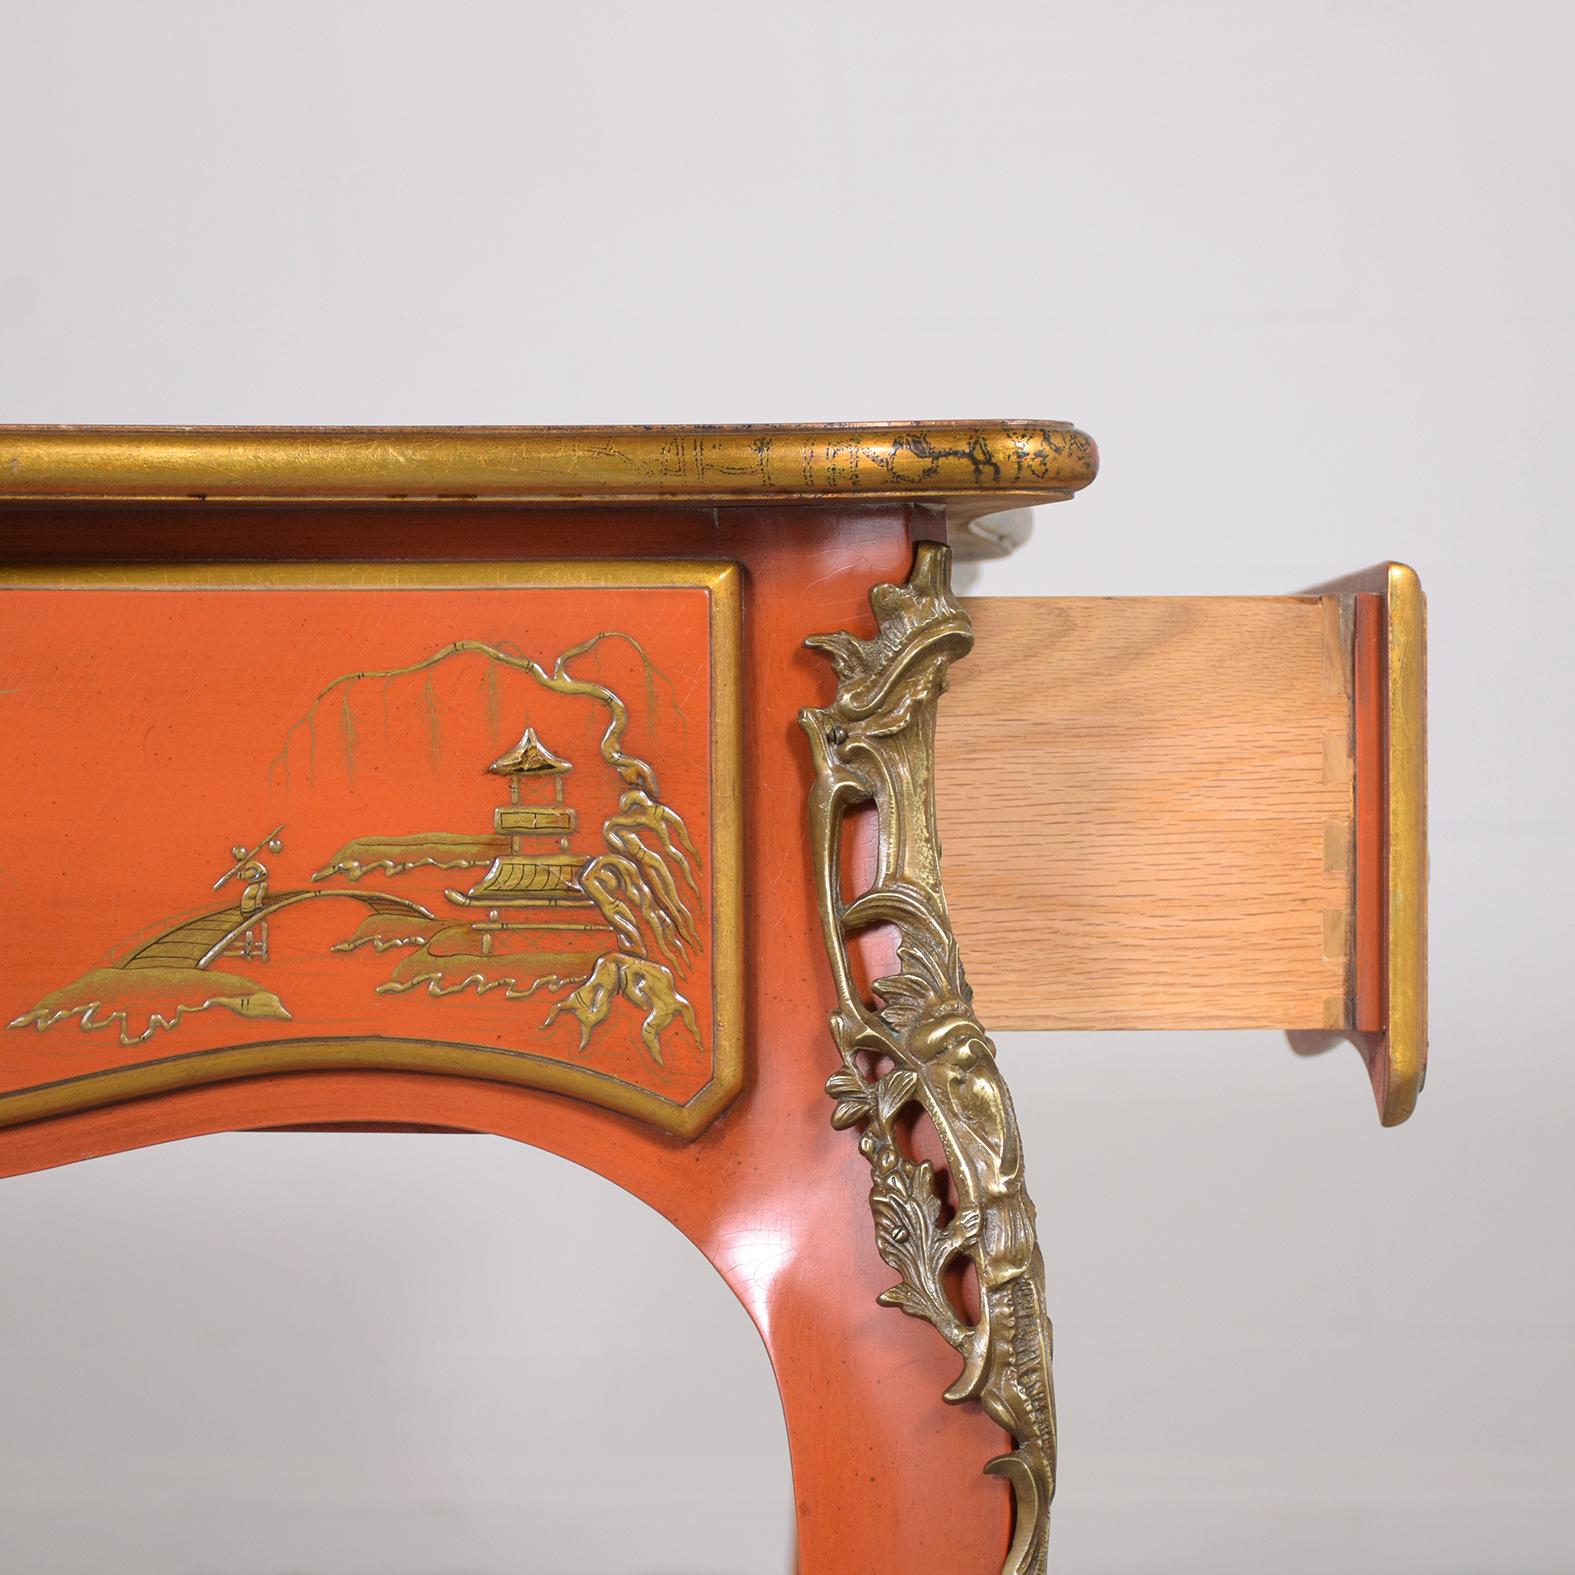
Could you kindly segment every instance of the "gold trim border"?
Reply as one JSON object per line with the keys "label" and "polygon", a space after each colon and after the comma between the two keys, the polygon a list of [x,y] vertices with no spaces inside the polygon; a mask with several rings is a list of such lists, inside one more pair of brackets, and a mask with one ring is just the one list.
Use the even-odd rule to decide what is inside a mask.
{"label": "gold trim border", "polygon": [[742,856],[742,572],[737,564],[702,560],[600,562],[563,560],[536,563],[314,564],[28,567],[0,570],[0,589],[132,589],[256,591],[274,589],[580,589],[699,588],[708,590],[712,719],[710,772],[712,863],[713,1078],[683,1105],[592,1070],[529,1053],[436,1041],[362,1037],[289,1040],[203,1050],[0,1093],[0,1128],[96,1109],[169,1092],[259,1076],[318,1071],[367,1070],[445,1074],[559,1092],[637,1119],[687,1141],[701,1133],[740,1092],[744,1079]]}
{"label": "gold trim border", "polygon": [[1386,1024],[1383,1049],[1386,1074],[1380,1113],[1383,1126],[1398,1125],[1412,1114],[1425,1079],[1427,1052],[1427,790],[1426,601],[1417,572],[1408,565],[1391,561],[1385,568],[1386,680]]}
{"label": "gold trim border", "polygon": [[1065,499],[1095,479],[1099,457],[1092,439],[1065,421],[997,420],[784,425],[385,428],[0,426],[0,500],[401,502],[494,500],[533,503],[757,503],[773,501],[899,500],[952,506],[963,525],[984,514]]}

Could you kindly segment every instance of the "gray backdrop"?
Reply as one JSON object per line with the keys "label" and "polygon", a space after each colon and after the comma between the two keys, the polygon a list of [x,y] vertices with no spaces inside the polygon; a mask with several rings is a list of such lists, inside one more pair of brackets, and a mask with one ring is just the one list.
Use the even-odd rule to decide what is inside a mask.
{"label": "gray backdrop", "polygon": [[[1065,1453],[1052,1560],[1063,1574],[1561,1575],[1573,1566],[1569,1003],[1570,769],[1571,11],[1562,5],[1295,4],[606,6],[274,4],[5,6],[0,99],[0,420],[124,422],[568,422],[1018,415],[1075,418],[1101,441],[1105,474],[1079,502],[1042,513],[1030,548],[978,576],[978,593],[1277,593],[1394,555],[1420,567],[1432,609],[1433,1070],[1414,1123],[1382,1133],[1354,1051],[1304,1062],[1271,1033],[1005,1037],[1050,1261]],[[0,1186],[0,1569],[42,1575],[778,1574],[786,1567],[788,1460],[765,1355],[720,1280],[663,1222],[598,1179],[498,1139],[231,1135],[74,1167]],[[25,762],[9,762],[5,812],[25,801]]]}

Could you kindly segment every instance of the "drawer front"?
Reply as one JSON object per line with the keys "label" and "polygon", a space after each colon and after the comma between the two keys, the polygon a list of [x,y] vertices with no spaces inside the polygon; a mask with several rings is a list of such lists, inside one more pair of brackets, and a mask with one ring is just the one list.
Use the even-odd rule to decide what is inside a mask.
{"label": "drawer front", "polygon": [[743,1076],[738,570],[727,563],[344,565],[12,572],[0,582],[0,699],[11,764],[0,842],[6,889],[0,924],[0,1126],[235,1077],[350,1068],[438,1072],[552,1089],[693,1136],[734,1096]]}

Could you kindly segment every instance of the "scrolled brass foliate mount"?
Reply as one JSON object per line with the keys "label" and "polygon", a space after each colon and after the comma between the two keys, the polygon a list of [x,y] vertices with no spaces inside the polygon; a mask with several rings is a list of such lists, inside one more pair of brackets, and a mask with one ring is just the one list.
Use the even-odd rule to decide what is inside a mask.
{"label": "scrolled brass foliate mount", "polygon": [[[870,594],[878,632],[868,641],[843,632],[813,637],[807,644],[828,654],[840,681],[832,704],[800,712],[817,769],[809,807],[819,906],[839,1004],[830,1021],[843,1064],[828,1080],[836,1128],[861,1127],[860,1147],[872,1170],[871,1203],[880,1255],[901,1277],[879,1300],[932,1324],[963,1358],[962,1372],[944,1396],[952,1404],[976,1399],[1017,1444],[983,1468],[1010,1481],[1015,1495],[1015,1531],[1002,1575],[1039,1575],[1044,1569],[1056,1450],[1050,1331],[1034,1208],[1024,1185],[1020,1130],[992,1043],[976,1017],[942,890],[933,783],[936,712],[951,663],[972,649],[972,624],[950,589],[950,551],[925,542],[905,585],[879,584]],[[868,891],[844,901],[839,872],[843,827],[849,809],[873,804],[878,825],[876,874]],[[927,1114],[942,1144],[955,1193],[955,1213],[944,1225],[932,1166],[914,1158],[898,1134],[904,1110],[916,1103]],[[898,936],[899,973],[873,982],[872,1004],[857,985],[849,953],[849,936],[872,925],[890,925]],[[946,1289],[948,1271],[965,1259],[976,1270],[980,1305],[977,1321],[965,1316]]]}

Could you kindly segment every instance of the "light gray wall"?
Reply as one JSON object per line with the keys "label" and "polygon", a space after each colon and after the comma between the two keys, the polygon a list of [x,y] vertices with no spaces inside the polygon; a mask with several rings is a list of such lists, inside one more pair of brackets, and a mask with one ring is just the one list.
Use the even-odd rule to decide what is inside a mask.
{"label": "light gray wall", "polygon": [[[1031,547],[979,576],[980,593],[1283,592],[1391,555],[1419,566],[1432,603],[1434,1071],[1413,1124],[1380,1132],[1354,1052],[1303,1062],[1267,1034],[1007,1036],[1001,1045],[1028,1133],[1057,1319],[1065,1456],[1053,1558],[1062,1574],[1563,1575],[1575,1565],[1570,1513],[1575,1356],[1571,1239],[1570,800],[1571,14],[1567,6],[1434,4],[804,5],[13,5],[0,35],[0,419],[25,421],[540,422],[1024,414],[1075,418],[1101,440],[1106,472],[1088,496],[1042,515]],[[753,1330],[694,1251],[601,1180],[500,1140],[231,1136],[79,1166],[0,1187],[0,1569],[38,1575],[642,1575],[783,1570],[789,1489],[780,1415]]]}

